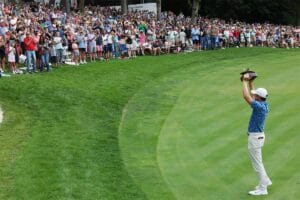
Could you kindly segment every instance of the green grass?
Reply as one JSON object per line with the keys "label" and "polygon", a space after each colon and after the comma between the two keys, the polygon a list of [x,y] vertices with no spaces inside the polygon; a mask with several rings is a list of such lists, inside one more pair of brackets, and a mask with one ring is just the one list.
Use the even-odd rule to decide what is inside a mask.
{"label": "green grass", "polygon": [[256,183],[256,178],[247,155],[247,140],[246,131],[250,110],[241,97],[241,84],[239,80],[239,72],[249,66],[258,72],[259,78],[255,81],[256,85],[268,88],[270,95],[270,112],[266,126],[267,141],[264,150],[264,161],[273,183],[268,196],[258,199],[295,199],[299,196],[300,164],[298,142],[300,138],[296,131],[300,129],[299,98],[300,50],[254,49],[235,49],[156,57],[141,57],[135,60],[105,62],[78,67],[63,67],[46,74],[16,76],[0,80],[0,102],[5,115],[3,124],[0,125],[0,199],[24,199],[28,200],[53,199],[155,199],[253,199],[246,194]]}

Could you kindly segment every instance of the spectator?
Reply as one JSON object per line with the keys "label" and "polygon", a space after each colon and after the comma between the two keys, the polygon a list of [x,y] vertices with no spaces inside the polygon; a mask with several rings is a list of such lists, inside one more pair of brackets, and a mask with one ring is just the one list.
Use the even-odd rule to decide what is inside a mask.
{"label": "spectator", "polygon": [[99,29],[97,29],[96,34],[96,44],[97,58],[100,59],[101,59],[103,54],[102,55],[103,51],[103,43],[102,34],[101,34]]}
{"label": "spectator", "polygon": [[76,39],[77,41],[80,53],[80,64],[85,64],[86,62],[86,43],[84,34],[83,30],[81,30],[79,35],[77,35]]}
{"label": "spectator", "polygon": [[56,68],[58,65],[57,52],[55,46],[56,45],[53,45],[52,41],[50,44],[49,42],[50,53],[50,57],[51,63],[55,65]]}
{"label": "spectator", "polygon": [[132,40],[132,46],[131,44],[132,57],[135,58],[136,58],[137,52],[137,50],[139,46],[135,36],[133,35],[131,36]]}
{"label": "spectator", "polygon": [[0,42],[0,73],[3,73],[5,70],[5,61],[6,63],[5,58],[5,43],[4,39],[1,39]]}
{"label": "spectator", "polygon": [[54,39],[53,37],[53,42],[55,46],[56,53],[57,59],[57,63],[59,64],[63,63],[63,38],[61,36],[60,32],[56,32]]}
{"label": "spectator", "polygon": [[79,65],[80,55],[79,49],[78,45],[75,40],[72,42],[72,52],[73,50],[72,55],[73,61],[77,67]]}
{"label": "spectator", "polygon": [[162,42],[160,38],[156,38],[154,42],[153,43],[152,51],[154,56],[159,56],[161,54]]}
{"label": "spectator", "polygon": [[200,30],[198,26],[193,26],[192,30],[191,28],[191,33],[193,44],[194,50],[199,50],[200,48]]}
{"label": "spectator", "polygon": [[26,52],[27,62],[26,64],[27,70],[30,74],[32,72],[36,73],[37,72],[36,67],[36,52],[35,52],[37,49],[37,41],[33,38],[32,34],[28,31],[26,34],[26,37],[24,39],[24,43]]}
{"label": "spectator", "polygon": [[28,72],[36,72],[36,66],[40,66],[42,70],[48,67],[47,51],[54,65],[64,62],[64,55],[72,54],[72,58],[76,65],[86,63],[86,54],[90,55],[90,59],[93,63],[97,58],[109,60],[113,57],[123,56],[135,57],[137,52],[143,56],[146,50],[156,55],[163,53],[224,48],[260,46],[278,48],[298,48],[300,44],[299,32],[297,27],[270,24],[266,23],[248,24],[243,22],[233,21],[227,22],[223,20],[200,17],[194,21],[182,14],[177,16],[171,12],[162,12],[160,21],[156,21],[154,13],[147,11],[139,11],[129,12],[124,16],[120,10],[112,8],[86,7],[83,13],[79,14],[73,10],[67,15],[58,7],[53,9],[44,4],[34,7],[24,4],[21,8],[9,2],[4,7],[0,7],[0,42],[0,71],[5,70],[5,61],[12,43],[15,49],[16,65],[18,64],[18,58],[24,51],[27,56],[26,66]]}
{"label": "spectator", "polygon": [[8,62],[10,66],[11,70],[11,71],[13,74],[17,73],[16,64],[16,48],[15,50],[14,45],[12,42],[10,46],[9,45],[8,58]]}
{"label": "spectator", "polygon": [[182,50],[185,50],[186,41],[187,35],[186,37],[186,33],[184,29],[185,28],[182,28],[179,34],[180,42],[181,42],[181,46]]}
{"label": "spectator", "polygon": [[50,52],[49,39],[45,34],[45,33],[41,35],[40,42],[40,51],[41,59],[41,63],[40,67],[41,66],[40,70],[43,71],[45,67],[48,73],[50,70]]}
{"label": "spectator", "polygon": [[125,43],[126,41],[126,47],[128,55],[128,58],[131,58],[132,56],[132,40],[131,36],[127,36],[126,39]]}
{"label": "spectator", "polygon": [[97,57],[96,50],[96,36],[94,31],[93,31],[90,27],[89,32],[87,36],[88,44],[88,51],[90,58],[91,62],[95,62],[96,60],[96,55]]}
{"label": "spectator", "polygon": [[121,36],[119,41],[120,45],[120,50],[121,58],[124,59],[125,58],[127,53],[126,40],[128,36],[127,37],[123,36]]}
{"label": "spectator", "polygon": [[145,55],[144,51],[145,49],[145,45],[144,45],[146,42],[146,37],[145,32],[141,29],[139,32],[139,44],[140,50],[142,55]]}

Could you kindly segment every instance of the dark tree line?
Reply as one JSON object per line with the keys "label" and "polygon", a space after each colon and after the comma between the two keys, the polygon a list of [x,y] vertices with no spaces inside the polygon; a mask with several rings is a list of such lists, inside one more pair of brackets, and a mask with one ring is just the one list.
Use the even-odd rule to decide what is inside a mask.
{"label": "dark tree line", "polygon": [[[202,13],[209,16],[214,17],[221,17],[228,20],[231,19],[239,19],[244,21],[253,22],[263,22],[268,21],[273,23],[284,24],[299,24],[300,2],[299,0],[207,0],[203,2]],[[215,7],[215,9],[211,8]]]}
{"label": "dark tree line", "polygon": [[[226,20],[235,19],[248,22],[266,22],[266,21],[277,24],[289,24],[300,25],[300,0],[201,0],[200,5],[199,14],[202,16],[212,17],[216,17],[221,18]],[[195,10],[195,5],[188,4],[187,1],[177,0],[162,0],[163,10],[171,10],[177,13],[182,12],[186,15],[192,15],[193,8]]]}

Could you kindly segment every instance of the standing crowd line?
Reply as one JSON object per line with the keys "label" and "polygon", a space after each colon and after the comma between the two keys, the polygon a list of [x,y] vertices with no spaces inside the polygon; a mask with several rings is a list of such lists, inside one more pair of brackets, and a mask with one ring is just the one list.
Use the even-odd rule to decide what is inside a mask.
{"label": "standing crowd line", "polygon": [[163,54],[198,51],[243,47],[300,48],[300,28],[293,26],[255,23],[251,24],[237,21],[227,22],[221,19],[200,17],[194,20],[181,14],[177,15],[171,12],[162,12],[160,21],[156,19],[156,14],[148,11],[133,11],[123,14],[114,8],[89,6],[85,8],[83,12],[75,11],[66,14],[64,10],[43,4],[31,5],[19,5],[10,3],[0,5],[0,72],[8,71],[14,74],[22,72],[18,68],[24,64],[26,72],[31,73],[50,71],[52,67],[59,67],[63,63],[77,66],[98,60],[108,61],[112,59],[127,59],[145,55],[159,56]]}

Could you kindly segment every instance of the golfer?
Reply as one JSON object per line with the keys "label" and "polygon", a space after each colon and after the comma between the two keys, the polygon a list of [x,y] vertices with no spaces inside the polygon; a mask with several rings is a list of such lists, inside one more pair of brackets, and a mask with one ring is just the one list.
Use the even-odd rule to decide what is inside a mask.
{"label": "golfer", "polygon": [[268,94],[266,89],[262,88],[258,88],[254,90],[253,82],[249,79],[249,75],[245,73],[243,80],[243,96],[246,102],[251,106],[252,110],[252,114],[249,122],[248,131],[248,149],[253,168],[256,173],[259,180],[259,184],[255,188],[255,190],[249,192],[250,195],[268,195],[267,187],[271,185],[272,183],[265,170],[262,159],[262,148],[264,144],[265,139],[264,128],[265,120],[267,116],[268,110],[268,103],[266,102]]}

